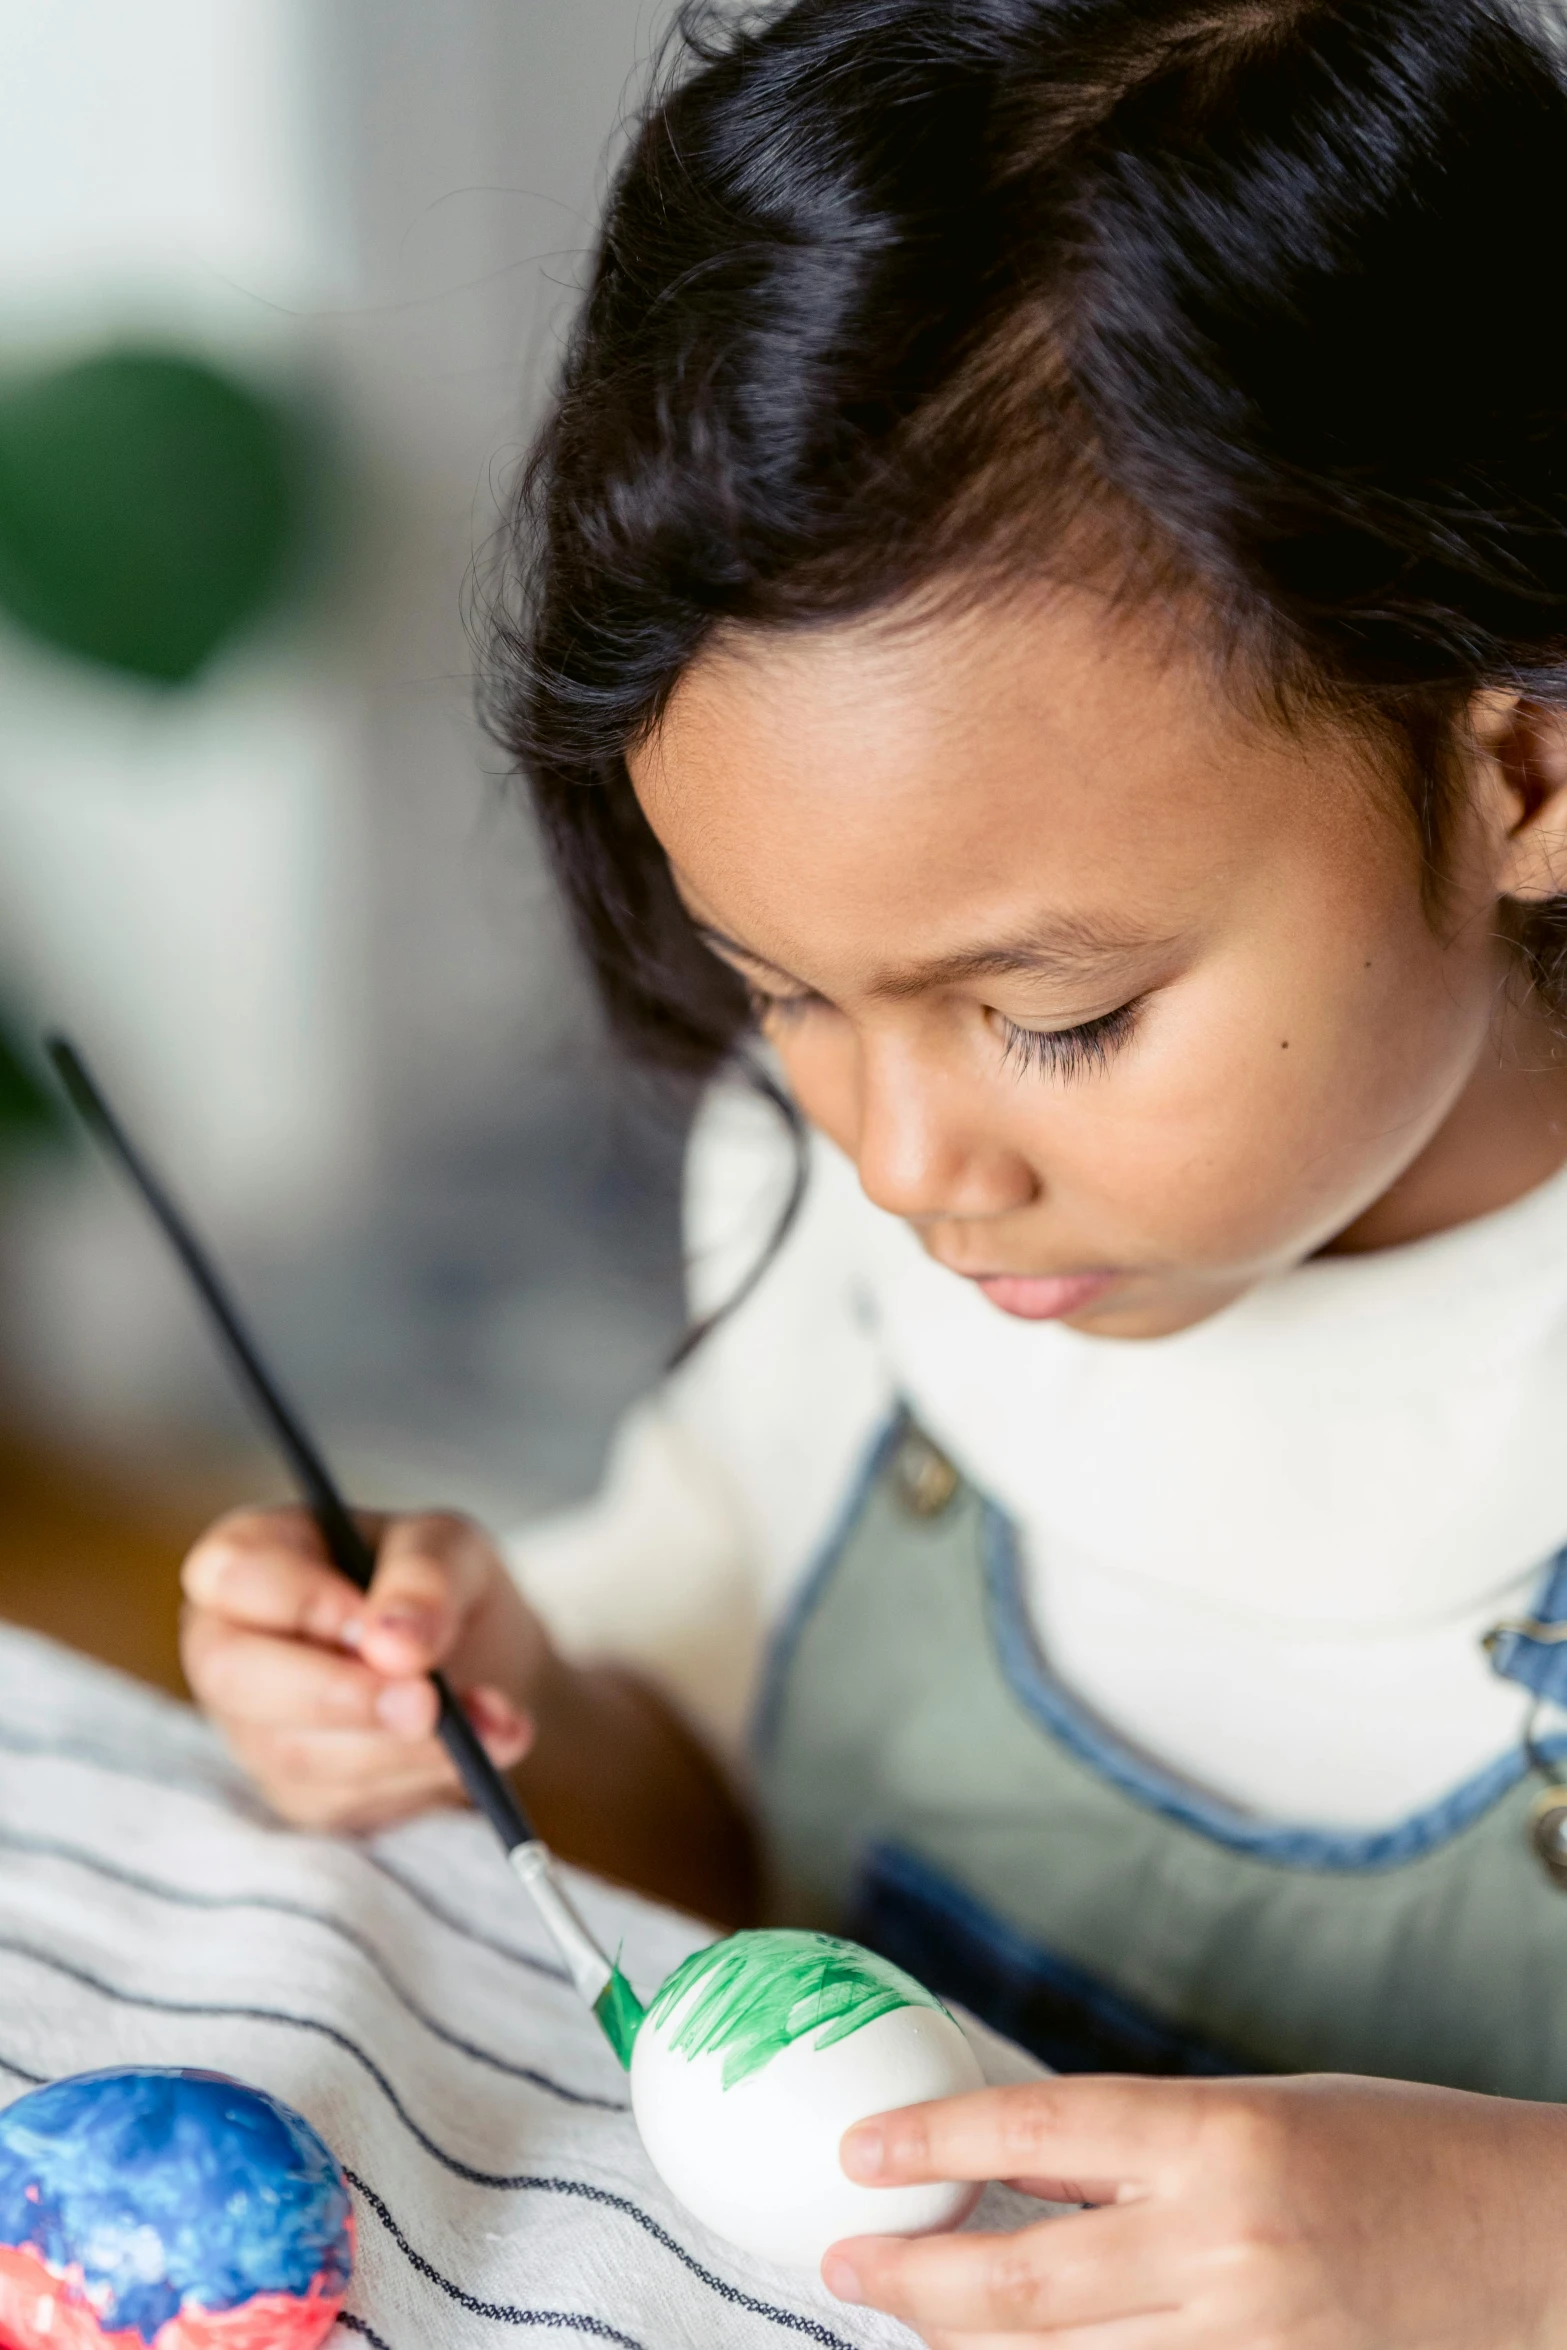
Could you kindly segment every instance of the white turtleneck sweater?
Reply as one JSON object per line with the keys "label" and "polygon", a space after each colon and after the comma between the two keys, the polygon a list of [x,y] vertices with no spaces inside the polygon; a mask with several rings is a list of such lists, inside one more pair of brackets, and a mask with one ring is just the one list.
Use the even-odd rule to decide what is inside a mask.
{"label": "white turtleneck sweater", "polygon": [[[803,1215],[754,1296],[623,1429],[599,1502],[515,1539],[517,1573],[571,1652],[613,1654],[656,1674],[716,1739],[734,1746],[766,1638],[834,1522],[858,1465],[898,1400],[1016,1525],[1033,1623],[1049,1668],[1112,1728],[1194,1785],[1266,1819],[1348,1827],[1383,1826],[1435,1800],[1518,1741],[1528,1698],[1491,1672],[1478,1643],[1490,1623],[1525,1606],[1546,1559],[1567,1540],[1567,1171],[1495,1214],[1402,1248],[1310,1262],[1193,1329],[1156,1341],[1107,1340],[1003,1316],[974,1286],[932,1264],[906,1227],[865,1201],[848,1161],[817,1139]],[[763,1246],[788,1180],[788,1152],[766,1105],[728,1091],[710,1102],[693,1143],[687,1195],[693,1305],[701,1313],[729,1293]]]}

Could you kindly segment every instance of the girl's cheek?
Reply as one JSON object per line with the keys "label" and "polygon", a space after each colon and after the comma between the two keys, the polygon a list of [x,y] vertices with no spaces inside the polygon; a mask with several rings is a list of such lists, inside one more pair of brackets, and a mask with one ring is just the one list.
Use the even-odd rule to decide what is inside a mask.
{"label": "girl's cheek", "polygon": [[1441,1124],[1485,1044],[1488,1015],[1484,996],[1467,1006],[1417,966],[1363,991],[1328,971],[1281,1016],[1206,1059],[1196,1045],[1157,1106],[1144,1104],[1145,1152],[1136,1154],[1106,1128],[1088,1141],[1098,1164],[1085,1172],[1106,1197],[1118,1194],[1134,1221],[1140,1207],[1158,1221],[1151,1252],[1168,1260],[1249,1269],[1254,1276],[1286,1269],[1360,1216],[1415,1160]]}

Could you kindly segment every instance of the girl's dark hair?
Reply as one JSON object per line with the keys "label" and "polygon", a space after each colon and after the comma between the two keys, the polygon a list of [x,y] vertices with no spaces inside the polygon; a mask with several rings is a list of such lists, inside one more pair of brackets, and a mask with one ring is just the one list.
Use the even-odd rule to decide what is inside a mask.
{"label": "girl's dark hair", "polygon": [[[865,614],[947,581],[982,589],[1039,573],[1194,600],[1221,661],[1287,706],[1314,697],[1399,741],[1434,870],[1439,868],[1456,730],[1470,695],[1488,684],[1567,701],[1567,353],[1560,319],[1567,220],[1567,99],[1547,28],[1497,0],[796,0],[793,6],[684,14],[677,57],[619,172],[555,404],[518,490],[492,647],[489,720],[525,774],[615,1030],[648,1057],[700,1075],[732,1052],[749,1019],[740,985],[699,943],[631,792],[624,762],[706,640],[725,627],[789,628]],[[1567,900],[1516,917],[1532,977],[1556,995],[1567,976]]]}

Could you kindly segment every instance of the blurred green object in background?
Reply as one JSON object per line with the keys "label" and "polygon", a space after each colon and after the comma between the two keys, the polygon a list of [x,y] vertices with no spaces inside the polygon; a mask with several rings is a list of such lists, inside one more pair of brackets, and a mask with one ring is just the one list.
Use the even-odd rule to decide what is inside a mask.
{"label": "blurred green object in background", "polygon": [[188,680],[284,586],[287,560],[299,535],[300,475],[290,422],[281,410],[204,362],[175,353],[126,348],[98,354],[46,374],[0,380],[0,607],[32,632],[71,652],[146,679],[177,685]]}

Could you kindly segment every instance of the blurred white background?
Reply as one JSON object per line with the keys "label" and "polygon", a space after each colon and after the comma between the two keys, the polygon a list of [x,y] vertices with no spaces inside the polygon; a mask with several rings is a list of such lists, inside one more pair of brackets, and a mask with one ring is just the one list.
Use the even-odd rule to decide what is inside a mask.
{"label": "blurred white background", "polygon": [[[158,691],[85,667],[0,627],[0,994],[14,1026],[70,1025],[232,1265],[285,1369],[370,1500],[431,1495],[513,1517],[587,1490],[617,1410],[654,1372],[678,1325],[677,1122],[607,1062],[516,803],[475,724],[463,591],[556,355],[618,130],[665,15],[638,0],[0,0],[0,373],[122,340],[172,341],[316,402],[342,475],[338,544],[311,599],[235,646],[190,690]],[[202,1332],[137,1212],[85,1154],[12,1177],[0,1208],[0,1321],[16,1411],[53,1433],[171,1463],[236,1441],[240,1424]]]}

